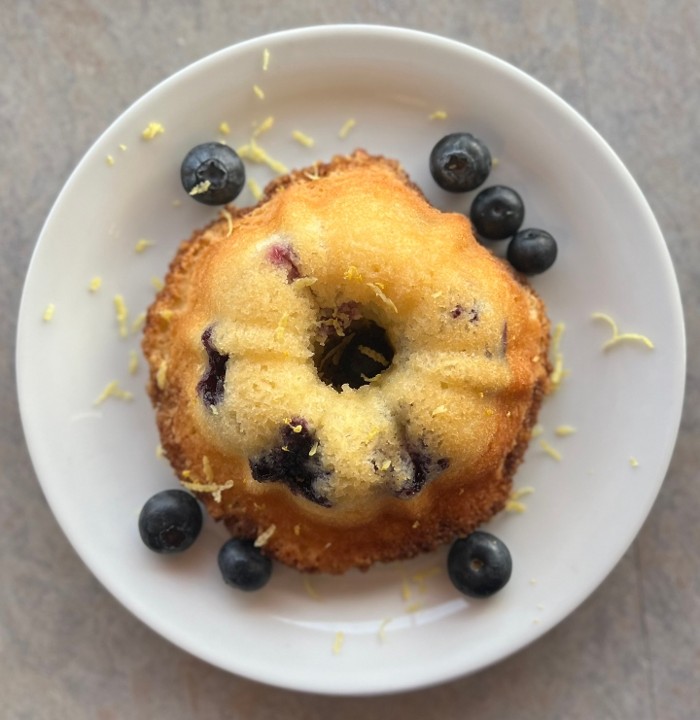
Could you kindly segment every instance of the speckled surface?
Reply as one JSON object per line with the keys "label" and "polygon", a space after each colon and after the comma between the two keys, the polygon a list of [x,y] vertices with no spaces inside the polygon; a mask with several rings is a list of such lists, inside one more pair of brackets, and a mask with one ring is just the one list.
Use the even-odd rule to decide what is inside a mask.
{"label": "speckled surface", "polygon": [[[13,719],[220,718],[403,718],[555,719],[694,720],[700,716],[700,455],[697,438],[700,422],[700,244],[696,236],[700,221],[700,160],[697,118],[700,113],[700,5],[694,0],[499,0],[489,3],[391,1],[346,3],[305,0],[263,4],[249,0],[170,1],[31,0],[2,3],[0,55],[4,78],[0,86],[0,224],[0,526],[3,538],[0,547],[0,716]],[[55,197],[77,161],[114,117],[155,83],[190,62],[231,43],[277,29],[331,22],[366,22],[402,25],[434,32],[473,44],[516,64],[562,95],[601,132],[634,174],[658,218],[675,262],[686,311],[689,366],[686,405],[679,440],[666,482],[639,537],[607,580],[576,612],[541,640],[500,664],[474,676],[423,691],[388,697],[333,699],[273,689],[226,674],[175,649],[127,613],[92,577],[72,550],[45,504],[24,444],[16,402],[13,359],[16,318],[22,282],[35,239]]]}

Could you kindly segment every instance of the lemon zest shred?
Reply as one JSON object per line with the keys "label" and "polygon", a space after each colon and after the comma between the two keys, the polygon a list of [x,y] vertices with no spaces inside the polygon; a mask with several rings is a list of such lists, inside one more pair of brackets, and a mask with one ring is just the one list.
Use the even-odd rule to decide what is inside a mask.
{"label": "lemon zest shred", "polygon": [[191,471],[187,470],[182,472],[182,477],[187,479],[180,479],[180,484],[187,489],[194,492],[211,494],[214,501],[220,505],[222,498],[222,493],[234,486],[233,480],[229,480],[223,484],[209,483],[203,483],[195,479],[190,482],[187,478],[192,477]]}
{"label": "lemon zest shred", "polygon": [[214,475],[210,460],[208,456],[204,455],[202,458],[203,473],[207,483],[214,483]]}
{"label": "lemon zest shred", "polygon": [[124,152],[127,150],[127,145],[122,143],[121,142],[118,146],[121,151]]}
{"label": "lemon zest shred", "polygon": [[568,425],[559,425],[554,431],[557,436],[564,437],[571,435],[576,433],[576,429],[572,426]]}
{"label": "lemon zest shred", "polygon": [[111,155],[107,155],[106,158],[106,162],[108,166],[112,166],[115,164],[115,160],[113,156]]}
{"label": "lemon zest shred", "polygon": [[196,196],[207,192],[211,186],[211,181],[207,179],[199,183],[194,186],[189,192],[189,196]]}
{"label": "lemon zest shred", "polygon": [[550,375],[550,380],[553,390],[557,390],[561,384],[562,380],[569,374],[564,368],[564,364],[563,355],[560,349],[561,338],[566,328],[565,324],[561,322],[555,326],[552,338],[553,369]]}
{"label": "lemon zest shred", "polygon": [[437,407],[431,412],[431,417],[435,417],[439,415],[447,413],[448,411],[447,407],[445,405],[441,405]]}
{"label": "lemon zest shred", "polygon": [[321,600],[321,596],[320,596],[314,587],[310,578],[308,574],[302,574],[302,582],[305,590],[308,596],[314,600],[319,601]]}
{"label": "lemon zest shred", "polygon": [[315,142],[313,138],[302,132],[298,130],[294,130],[291,134],[292,138],[298,142],[305,147],[310,148],[314,146]]}
{"label": "lemon zest shred", "polygon": [[430,120],[443,120],[447,118],[447,113],[443,110],[436,110],[430,114],[429,117]]}
{"label": "lemon zest shred", "polygon": [[308,453],[309,457],[313,457],[316,453],[318,449],[319,445],[318,441],[314,441],[314,442],[311,448]]}
{"label": "lemon zest shred", "polygon": [[542,450],[547,454],[554,459],[558,461],[562,461],[562,454],[558,451],[549,443],[543,439],[539,443]]}
{"label": "lemon zest shred", "polygon": [[136,243],[134,248],[136,253],[142,253],[149,247],[153,246],[154,244],[153,242],[144,238],[140,238]]}
{"label": "lemon zest shred", "polygon": [[543,426],[539,423],[532,427],[531,433],[530,435],[531,439],[534,439],[538,437],[543,434],[544,430]]}
{"label": "lemon zest shred", "polygon": [[402,572],[401,594],[404,602],[408,602],[411,598],[412,594],[408,579],[406,575]]}
{"label": "lemon zest shred", "polygon": [[386,629],[388,625],[392,622],[393,618],[384,618],[381,622],[378,628],[377,635],[380,642],[384,643],[386,640]]}
{"label": "lemon zest shred", "polygon": [[93,403],[96,407],[101,404],[110,397],[121,400],[128,401],[133,400],[133,393],[122,389],[117,380],[110,381],[102,392]]}
{"label": "lemon zest shred", "polygon": [[128,370],[131,375],[133,375],[137,373],[139,365],[139,360],[138,355],[136,351],[132,349],[129,354],[129,359]]}
{"label": "lemon zest shred", "polygon": [[225,121],[222,121],[219,125],[218,129],[219,131],[222,135],[229,135],[231,131],[229,123]]}
{"label": "lemon zest shred", "polygon": [[356,120],[354,118],[350,118],[344,122],[338,133],[338,137],[341,139],[346,139],[350,131],[354,128],[356,124]]}
{"label": "lemon zest shred", "polygon": [[300,277],[293,280],[293,286],[297,288],[303,288],[311,286],[317,282],[318,278],[311,276],[304,277]]}
{"label": "lemon zest shred", "polygon": [[164,390],[167,384],[167,361],[163,360],[159,365],[158,369],[156,373],[156,385],[159,390]]}
{"label": "lemon zest shred", "polygon": [[99,276],[95,276],[88,282],[88,290],[93,293],[98,291],[102,285],[102,278]]}
{"label": "lemon zest shred", "polygon": [[158,122],[150,122],[147,126],[142,132],[141,135],[143,139],[148,141],[153,140],[157,136],[164,133],[165,130],[163,125]]}
{"label": "lemon zest shred", "polygon": [[380,467],[380,472],[385,472],[391,467],[391,463],[392,464],[390,459],[385,459],[382,463]]}
{"label": "lemon zest shred", "polygon": [[637,459],[633,456],[632,455],[629,459],[629,463],[632,468],[635,468],[639,466],[639,463]]}
{"label": "lemon zest shred", "polygon": [[156,458],[160,459],[164,457],[165,454],[164,451],[162,444],[158,443],[156,446],[155,453]]}
{"label": "lemon zest shred", "polygon": [[151,279],[151,284],[155,290],[159,292],[163,289],[164,285],[163,281],[159,278],[155,276],[154,275]]}
{"label": "lemon zest shred", "polygon": [[113,299],[116,313],[116,317],[118,325],[119,334],[122,338],[128,336],[128,310],[122,294],[116,294]]}
{"label": "lemon zest shred", "polygon": [[252,89],[254,93],[260,100],[264,100],[265,96],[264,92],[260,86],[256,84],[254,84]]}
{"label": "lemon zest shred", "polygon": [[269,49],[265,48],[264,47],[263,52],[262,67],[263,71],[267,71],[269,67],[270,57],[270,53]]}
{"label": "lemon zest shred", "polygon": [[409,604],[404,608],[405,613],[410,614],[415,613],[419,611],[424,608],[424,603],[420,601],[416,601]]}
{"label": "lemon zest shred", "polygon": [[320,178],[318,167],[318,162],[315,162],[313,166],[313,173],[305,172],[303,174],[306,178],[313,181],[315,180],[319,180]]}
{"label": "lemon zest shred", "polygon": [[358,348],[359,352],[385,367],[386,367],[390,364],[385,357],[380,353],[369,347],[364,345],[359,345]]}
{"label": "lemon zest shred", "polygon": [[251,162],[268,165],[273,171],[279,174],[284,174],[288,173],[288,168],[282,163],[272,158],[252,137],[249,143],[238,148],[237,152],[241,158],[250,160]]}
{"label": "lemon zest shred", "polygon": [[365,284],[372,289],[380,300],[383,302],[396,313],[398,314],[398,310],[396,306],[392,300],[385,294],[380,284],[369,282]]}
{"label": "lemon zest shred", "polygon": [[504,508],[505,512],[513,512],[521,514],[526,512],[527,507],[524,503],[514,500],[510,499],[506,501]]}
{"label": "lemon zest shred", "polygon": [[339,655],[342,649],[345,638],[345,634],[341,631],[335,632],[335,634],[332,646],[332,651],[333,655]]}
{"label": "lemon zest shred", "polygon": [[612,330],[613,336],[603,344],[602,349],[606,350],[615,345],[623,341],[627,341],[640,342],[650,349],[654,349],[654,343],[646,336],[638,333],[630,332],[620,333],[616,321],[609,315],[604,313],[596,312],[591,317],[596,320],[601,320],[609,324]]}
{"label": "lemon zest shred", "polygon": [[283,339],[289,320],[289,312],[284,312],[275,330],[274,337],[276,342],[280,343]]}
{"label": "lemon zest shred", "polygon": [[233,218],[230,212],[226,208],[222,208],[220,212],[221,216],[226,219],[227,225],[227,229],[226,238],[230,237],[233,231]]}
{"label": "lemon zest shred", "polygon": [[518,500],[523,497],[533,494],[535,492],[535,488],[531,486],[524,486],[524,487],[516,489],[511,492],[510,499],[514,500]]}
{"label": "lemon zest shred", "polygon": [[52,321],[55,313],[55,303],[49,303],[46,307],[42,316],[42,320],[47,323]]}
{"label": "lemon zest shred", "polygon": [[254,547],[258,548],[263,546],[267,544],[267,543],[274,534],[276,530],[276,525],[273,523],[262,533],[255,539],[254,543]]}
{"label": "lemon zest shred", "polygon": [[441,569],[439,566],[435,565],[424,570],[418,571],[411,576],[411,580],[418,586],[419,592],[423,593],[427,592],[427,580],[432,577],[441,573]]}
{"label": "lemon zest shred", "polygon": [[143,311],[137,315],[133,322],[131,326],[131,332],[134,333],[138,331],[144,325],[146,318],[146,313],[147,312]]}
{"label": "lemon zest shred", "polygon": [[347,270],[345,271],[343,276],[345,280],[363,282],[363,277],[362,275],[356,266],[349,266]]}
{"label": "lemon zest shred", "polygon": [[256,138],[260,135],[269,130],[273,127],[275,121],[273,116],[268,116],[253,130],[252,137]]}
{"label": "lemon zest shred", "polygon": [[259,200],[263,194],[262,190],[256,180],[252,178],[247,180],[247,184],[255,200]]}

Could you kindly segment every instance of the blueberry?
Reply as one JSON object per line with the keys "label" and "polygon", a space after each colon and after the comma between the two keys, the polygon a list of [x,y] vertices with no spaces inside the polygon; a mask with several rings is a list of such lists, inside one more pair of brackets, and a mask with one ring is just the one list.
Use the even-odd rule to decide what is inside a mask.
{"label": "blueberry", "polygon": [[557,255],[557,244],[552,235],[542,229],[526,229],[518,232],[510,242],[507,251],[507,259],[514,269],[527,275],[533,275],[541,273],[548,269],[555,262]]}
{"label": "blueberry", "polygon": [[240,157],[233,149],[222,143],[208,142],[196,146],[188,152],[181,165],[181,179],[183,187],[195,200],[208,205],[223,205],[232,201],[239,195],[245,183],[245,169]]}
{"label": "blueberry", "polygon": [[450,463],[448,458],[434,458],[429,451],[425,440],[421,438],[417,441],[410,441],[406,439],[406,431],[404,427],[401,432],[404,437],[404,450],[410,459],[413,472],[409,481],[395,494],[399,497],[404,498],[411,497],[419,493],[425,485],[448,468]]}
{"label": "blueberry", "polygon": [[484,238],[492,240],[502,240],[513,236],[519,229],[523,221],[525,212],[523,202],[519,194],[514,190],[505,186],[496,185],[481,191],[473,200],[470,211],[470,218],[478,234]]}
{"label": "blueberry", "polygon": [[214,346],[212,342],[213,326],[208,326],[202,334],[201,340],[207,354],[208,366],[203,376],[197,384],[197,390],[206,406],[211,408],[219,403],[223,397],[227,363],[230,355],[220,353]]}
{"label": "blueberry", "polygon": [[452,192],[465,192],[474,189],[482,184],[488,176],[492,165],[491,156],[487,147],[478,139],[468,133],[453,133],[444,137],[436,144],[431,152],[429,164],[431,174],[438,185],[445,190]]}
{"label": "blueberry", "polygon": [[141,538],[146,546],[155,552],[165,554],[178,553],[190,548],[200,533],[203,520],[200,506],[194,497],[183,490],[171,489],[156,493],[144,505],[139,516],[138,526]]}
{"label": "blueberry", "polygon": [[261,553],[252,540],[232,538],[225,543],[221,548],[218,555],[218,565],[224,581],[228,585],[244,591],[254,591],[260,589],[269,581],[272,571],[272,561]]}
{"label": "blueberry", "polygon": [[504,543],[496,537],[486,532],[477,531],[464,538],[457,539],[451,547],[447,561],[447,568],[450,579],[457,590],[471,597],[482,598],[491,596],[503,588],[509,580],[512,572],[512,561],[510,553]]}

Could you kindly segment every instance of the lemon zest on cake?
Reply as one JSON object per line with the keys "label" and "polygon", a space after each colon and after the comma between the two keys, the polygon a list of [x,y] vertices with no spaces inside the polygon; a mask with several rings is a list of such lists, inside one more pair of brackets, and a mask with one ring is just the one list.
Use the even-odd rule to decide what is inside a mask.
{"label": "lemon zest on cake", "polygon": [[562,461],[562,454],[558,451],[549,443],[546,440],[542,439],[539,444],[542,450],[547,454],[554,459],[558,461]]}
{"label": "lemon zest on cake", "polygon": [[222,493],[235,485],[232,479],[225,483],[220,485],[215,483],[202,483],[195,478],[190,482],[188,478],[193,477],[190,470],[183,470],[180,484],[187,489],[193,492],[211,494],[214,501],[220,505],[222,498]]}
{"label": "lemon zest on cake", "polygon": [[606,350],[614,345],[624,341],[640,342],[650,349],[654,349],[654,344],[649,338],[642,334],[630,332],[620,333],[616,321],[608,314],[596,312],[591,317],[596,320],[601,320],[609,324],[612,330],[613,336],[603,344],[602,349]]}
{"label": "lemon zest on cake", "polygon": [[318,449],[319,445],[318,441],[314,441],[314,442],[308,454],[312,458],[316,453]]}
{"label": "lemon zest on cake", "polygon": [[225,121],[222,121],[219,125],[218,129],[221,134],[224,135],[229,135],[231,131],[230,128],[229,123]]}
{"label": "lemon zest on cake", "polygon": [[113,156],[111,155],[107,155],[106,158],[106,162],[108,166],[112,166],[115,164],[115,160]]}
{"label": "lemon zest on cake", "polygon": [[443,110],[436,110],[429,115],[429,119],[432,120],[443,120],[447,118],[447,113]]}
{"label": "lemon zest on cake", "polygon": [[551,350],[553,358],[553,368],[550,376],[550,380],[553,390],[558,389],[562,381],[569,373],[564,368],[564,364],[563,355],[560,349],[561,339],[566,327],[564,323],[561,322],[556,325],[553,333]]}
{"label": "lemon zest on cake", "polygon": [[139,364],[139,359],[138,355],[136,351],[132,349],[129,354],[129,359],[128,370],[131,375],[135,375],[138,370]]}
{"label": "lemon zest on cake", "polygon": [[318,593],[314,587],[308,574],[304,573],[302,576],[302,582],[305,590],[308,596],[314,600],[320,601],[321,597]]}
{"label": "lemon zest on cake", "polygon": [[633,456],[632,455],[629,459],[629,463],[632,468],[635,468],[639,466],[639,463],[637,459]]}
{"label": "lemon zest on cake", "polygon": [[273,171],[279,174],[288,174],[288,168],[282,163],[272,158],[252,137],[249,143],[240,147],[237,151],[240,157],[255,163],[268,165]]}
{"label": "lemon zest on cake", "polygon": [[131,326],[131,332],[134,333],[141,329],[145,322],[146,318],[146,313],[147,312],[143,311],[137,315],[133,322]]}
{"label": "lemon zest on cake", "polygon": [[392,464],[390,459],[385,459],[382,463],[380,467],[380,472],[385,472],[391,467],[391,463]]}
{"label": "lemon zest on cake", "polygon": [[254,547],[262,547],[267,544],[267,543],[274,534],[276,530],[276,524],[271,524],[268,528],[255,539],[254,543]]}
{"label": "lemon zest on cake", "polygon": [[266,48],[264,48],[263,51],[262,67],[263,71],[267,71],[269,67],[270,55],[270,51]]}
{"label": "lemon zest on cake", "polygon": [[117,380],[110,381],[102,392],[93,403],[96,407],[109,398],[113,398],[126,401],[129,401],[133,399],[133,393],[122,389]]}
{"label": "lemon zest on cake", "polygon": [[380,433],[380,429],[379,427],[375,427],[370,430],[370,431],[366,437],[363,442],[366,444],[370,442],[376,438],[379,434]]}
{"label": "lemon zest on cake", "polygon": [[386,641],[386,629],[388,625],[392,622],[393,618],[384,618],[381,622],[378,629],[377,634],[379,641],[383,643]]}
{"label": "lemon zest on cake", "polygon": [[141,253],[145,251],[149,247],[153,246],[154,244],[153,242],[144,238],[140,238],[136,243],[134,248],[136,253]]}
{"label": "lemon zest on cake", "polygon": [[128,310],[122,294],[116,294],[113,299],[120,336],[125,338],[128,334]]}
{"label": "lemon zest on cake", "polygon": [[358,348],[359,352],[385,367],[388,367],[389,363],[385,357],[380,353],[371,348],[364,345],[359,345]]}
{"label": "lemon zest on cake", "polygon": [[442,296],[443,292],[441,291],[437,291],[431,294],[432,299],[433,298],[436,299]]}
{"label": "lemon zest on cake", "polygon": [[205,193],[208,191],[211,186],[211,181],[207,179],[199,183],[194,186],[189,192],[189,196],[194,196]]}
{"label": "lemon zest on cake", "polygon": [[313,181],[321,179],[318,170],[318,162],[315,162],[313,166],[313,173],[305,172],[302,174],[308,179]]}
{"label": "lemon zest on cake", "polygon": [[42,316],[43,322],[49,322],[53,319],[55,312],[55,303],[49,303],[46,307]]}
{"label": "lemon zest on cake", "polygon": [[254,94],[261,100],[265,99],[265,94],[261,87],[259,85],[255,84],[254,84],[252,89],[253,89]]}
{"label": "lemon zest on cake", "polygon": [[531,432],[530,436],[532,440],[538,437],[543,434],[544,430],[543,426],[538,423],[538,424],[534,425],[531,431]]}
{"label": "lemon zest on cake", "polygon": [[167,361],[163,360],[159,365],[156,375],[155,379],[156,381],[156,385],[159,390],[164,390],[167,384]]}
{"label": "lemon zest on cake", "polygon": [[233,231],[233,218],[230,212],[226,208],[222,208],[220,211],[221,216],[226,219],[227,225],[227,229],[226,238],[230,237]]}
{"label": "lemon zest on cake", "polygon": [[294,130],[291,134],[292,138],[298,142],[302,145],[309,148],[314,146],[315,142],[311,137],[304,133],[298,130]]}
{"label": "lemon zest on cake", "polygon": [[157,314],[165,323],[169,323],[172,318],[174,314],[174,311],[166,308],[158,311]]}
{"label": "lemon zest on cake", "polygon": [[347,270],[345,271],[343,276],[345,280],[363,282],[363,277],[362,275],[356,266],[349,266]]}
{"label": "lemon zest on cake", "polygon": [[338,137],[341,139],[346,139],[350,131],[354,128],[356,124],[356,120],[354,118],[350,118],[344,122],[338,133]]}
{"label": "lemon zest on cake", "polygon": [[318,278],[311,276],[306,276],[295,279],[292,283],[295,288],[303,288],[311,286],[317,282]]}
{"label": "lemon zest on cake", "polygon": [[437,407],[431,412],[431,417],[435,417],[439,415],[447,413],[448,411],[447,407],[445,405],[441,405]]}
{"label": "lemon zest on cake", "polygon": [[385,294],[380,284],[369,282],[365,284],[372,289],[380,300],[393,310],[394,312],[398,314],[398,310],[396,306],[392,300]]}
{"label": "lemon zest on cake", "polygon": [[88,282],[88,290],[93,293],[100,289],[102,282],[102,278],[99,276],[95,276]]}
{"label": "lemon zest on cake", "polygon": [[217,416],[219,413],[218,407],[217,406],[212,404],[212,405],[209,406],[209,408],[213,415]]}
{"label": "lemon zest on cake", "polygon": [[332,654],[336,655],[340,654],[345,640],[345,634],[341,631],[335,632],[335,634],[332,646]]}
{"label": "lemon zest on cake", "polygon": [[254,128],[252,135],[253,138],[256,138],[260,135],[269,130],[273,127],[275,121],[273,116],[267,116],[258,126]]}
{"label": "lemon zest on cake", "polygon": [[143,139],[148,141],[153,140],[157,136],[164,133],[165,130],[163,125],[158,122],[150,122],[147,126],[142,132],[141,135]]}
{"label": "lemon zest on cake", "polygon": [[274,337],[276,342],[280,342],[283,340],[284,336],[289,320],[289,312],[284,312],[275,330]]}
{"label": "lemon zest on cake", "polygon": [[576,429],[572,426],[568,425],[559,425],[554,431],[557,436],[564,437],[571,435],[576,433]]}

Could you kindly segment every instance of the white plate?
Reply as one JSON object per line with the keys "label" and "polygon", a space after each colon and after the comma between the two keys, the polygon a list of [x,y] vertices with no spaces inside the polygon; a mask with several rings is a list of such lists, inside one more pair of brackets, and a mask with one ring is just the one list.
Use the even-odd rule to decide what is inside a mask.
{"label": "white plate", "polygon": [[[17,357],[19,396],[27,440],[40,482],[59,523],[88,567],[127,608],[173,643],[221,668],[270,684],[323,693],[366,694],[417,688],[477,670],[523,647],[559,622],[597,587],[631,543],[654,502],[669,462],[679,422],[684,384],[684,334],[678,289],[665,243],[643,196],[619,160],[590,126],[552,92],[504,62],[456,42],[412,31],[380,27],[342,26],[293,30],[242,43],[196,63],[156,87],[122,115],[95,143],[69,179],[46,222],[29,270],[20,312]],[[547,303],[552,321],[567,323],[562,345],[569,376],[541,412],[544,437],[563,454],[559,463],[533,442],[515,485],[535,487],[524,514],[500,515],[489,527],[510,545],[515,569],[509,585],[490,601],[470,602],[451,588],[444,569],[444,552],[339,578],[314,578],[313,598],[297,573],[279,566],[263,592],[244,596],[225,586],[218,576],[216,554],[225,532],[209,521],[197,546],[180,557],[157,557],[142,547],[136,528],[138,509],[153,492],[175,484],[167,464],[155,457],[157,438],[152,412],[144,392],[145,368],[128,374],[129,351],[138,348],[139,335],[118,336],[112,296],[122,293],[133,318],[152,299],[151,277],[162,277],[178,243],[217,213],[188,199],[179,185],[180,160],[192,145],[217,137],[220,122],[229,122],[234,147],[248,141],[253,125],[272,115],[276,123],[257,140],[270,154],[292,168],[359,147],[399,159],[437,206],[466,211],[471,196],[455,197],[438,190],[427,172],[427,157],[435,141],[448,132],[466,129],[483,138],[499,161],[489,180],[519,188],[527,205],[526,225],[546,227],[560,240],[556,266],[533,282]],[[590,316],[595,310],[613,314],[623,331],[645,333],[656,343],[654,351],[632,342],[601,351],[610,329]],[[134,393],[134,402],[93,402],[112,378]],[[161,122],[166,131],[148,143],[139,136],[150,121]],[[265,166],[249,164],[249,174],[263,186],[274,174]],[[290,138],[291,130],[300,130],[316,139],[311,150]],[[578,432],[564,439],[552,434],[558,424],[574,425]],[[92,295],[86,287],[94,275],[103,276],[103,287]],[[357,121],[345,140],[337,133],[348,117]],[[140,255],[133,250],[140,237],[156,243]],[[48,303],[56,305],[52,322],[41,321]],[[429,119],[434,110],[445,110],[447,119]],[[262,68],[264,48],[270,53],[268,70]]]}

